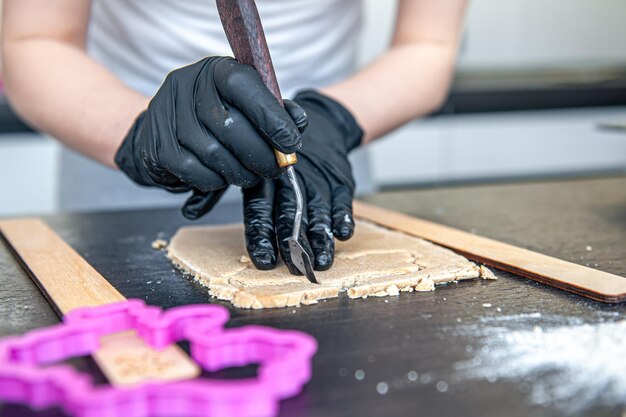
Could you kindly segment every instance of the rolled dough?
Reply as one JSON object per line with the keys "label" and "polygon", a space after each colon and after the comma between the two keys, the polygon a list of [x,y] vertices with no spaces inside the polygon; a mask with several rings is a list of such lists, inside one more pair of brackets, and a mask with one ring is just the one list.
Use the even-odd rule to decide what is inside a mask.
{"label": "rolled dough", "polygon": [[222,226],[193,226],[180,228],[171,240],[167,250],[168,256],[180,269],[194,276],[197,281],[208,287],[210,295],[229,301],[239,308],[261,308],[295,306],[302,304],[312,304],[321,299],[337,297],[340,291],[347,291],[349,298],[365,298],[369,296],[385,296],[414,291],[433,291],[436,284],[479,277],[481,272],[479,266],[451,251],[426,241],[364,221],[358,221],[354,237],[346,242],[337,241],[334,267],[327,271],[316,271],[316,276],[320,284],[312,284],[305,277],[291,275],[281,260],[274,271],[258,271],[246,255],[242,224]]}

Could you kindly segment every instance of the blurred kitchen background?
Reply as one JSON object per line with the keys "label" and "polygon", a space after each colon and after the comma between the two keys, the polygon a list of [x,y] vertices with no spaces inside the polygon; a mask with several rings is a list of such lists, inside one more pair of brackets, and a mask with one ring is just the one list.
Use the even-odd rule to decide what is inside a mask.
{"label": "blurred kitchen background", "polygon": [[[455,82],[447,103],[437,115],[411,123],[366,149],[374,189],[384,189],[529,179],[622,174],[626,172],[626,0],[472,0],[469,7]],[[55,212],[58,205],[56,199],[59,144],[28,128],[13,115],[5,98],[0,96],[0,216]],[[361,59],[365,63],[381,52],[389,41],[395,10],[395,1],[367,0]]]}

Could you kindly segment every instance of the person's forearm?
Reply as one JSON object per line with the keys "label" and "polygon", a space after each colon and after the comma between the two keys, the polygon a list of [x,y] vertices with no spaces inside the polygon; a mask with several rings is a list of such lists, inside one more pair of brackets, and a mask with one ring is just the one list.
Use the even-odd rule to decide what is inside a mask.
{"label": "person's forearm", "polygon": [[373,140],[415,118],[429,114],[441,106],[447,94],[451,81],[462,25],[463,16],[467,0],[398,0],[395,29],[391,49],[371,64],[347,80],[322,91],[346,106],[353,114],[365,132],[363,143]]}
{"label": "person's forearm", "polygon": [[3,47],[5,84],[8,96],[15,110],[29,123],[78,151],[111,167],[115,166],[113,161],[115,153],[135,118],[147,106],[149,99],[122,84],[114,75],[89,57],[82,49],[60,40],[42,37],[27,37],[13,40],[5,39]]}
{"label": "person's forearm", "polygon": [[411,120],[431,113],[441,105],[447,95],[453,72],[456,53],[456,45],[429,43],[396,45],[378,59],[350,78],[338,84],[322,89],[324,93],[344,104],[353,114],[365,132],[363,144],[377,138]]}

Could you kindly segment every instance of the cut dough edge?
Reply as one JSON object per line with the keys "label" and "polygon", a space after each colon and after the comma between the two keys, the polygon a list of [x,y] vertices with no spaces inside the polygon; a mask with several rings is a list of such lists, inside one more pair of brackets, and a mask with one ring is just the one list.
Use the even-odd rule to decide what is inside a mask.
{"label": "cut dough edge", "polygon": [[[365,228],[370,232],[374,228],[385,234],[396,234],[403,239],[409,239],[426,253],[412,253],[408,250],[401,251],[397,249],[365,250],[360,254],[336,252],[336,262],[343,259],[351,260],[377,255],[381,257],[410,255],[414,261],[412,265],[406,264],[385,272],[368,276],[363,273],[344,278],[334,278],[335,282],[322,282],[322,284],[310,284],[304,277],[292,276],[276,284],[261,286],[246,286],[240,282],[239,274],[252,267],[244,249],[236,255],[239,266],[231,271],[213,276],[204,270],[184,253],[179,253],[179,245],[184,238],[186,231],[198,233],[220,233],[230,228],[241,228],[241,225],[219,226],[191,226],[180,228],[171,240],[167,250],[167,255],[174,265],[208,288],[210,295],[219,299],[229,301],[236,307],[254,309],[288,307],[315,304],[320,300],[338,297],[340,293],[345,292],[349,298],[358,298],[396,296],[401,292],[426,291],[433,291],[436,285],[476,278],[486,274],[484,269],[452,251],[421,239],[394,230],[390,230],[360,219],[357,225],[357,230]],[[272,271],[254,271],[260,274],[268,274]]]}

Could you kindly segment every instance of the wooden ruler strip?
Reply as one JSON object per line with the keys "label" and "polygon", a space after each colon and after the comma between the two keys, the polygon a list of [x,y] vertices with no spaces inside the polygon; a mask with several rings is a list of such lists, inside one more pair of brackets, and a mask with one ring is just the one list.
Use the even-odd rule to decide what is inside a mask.
{"label": "wooden ruler strip", "polygon": [[[60,314],[64,314],[78,307],[92,307],[127,300],[113,286],[48,226],[42,220],[35,218],[0,220],[0,231],[17,259]],[[133,332],[118,333],[101,339],[100,348],[92,356],[111,384],[120,386],[131,385],[150,380],[177,380],[197,377],[201,371],[197,364],[181,349],[176,345],[157,351],[144,344],[142,340]]]}
{"label": "wooden ruler strip", "polygon": [[422,238],[455,251],[472,260],[531,279],[602,302],[615,303],[626,301],[626,278],[569,262],[491,239],[479,236],[453,228],[361,202],[354,201],[354,215],[389,228]]}
{"label": "wooden ruler strip", "polygon": [[88,263],[41,220],[26,218],[0,221],[0,230],[20,263],[54,306],[62,315],[78,307],[95,306],[127,300]]}

